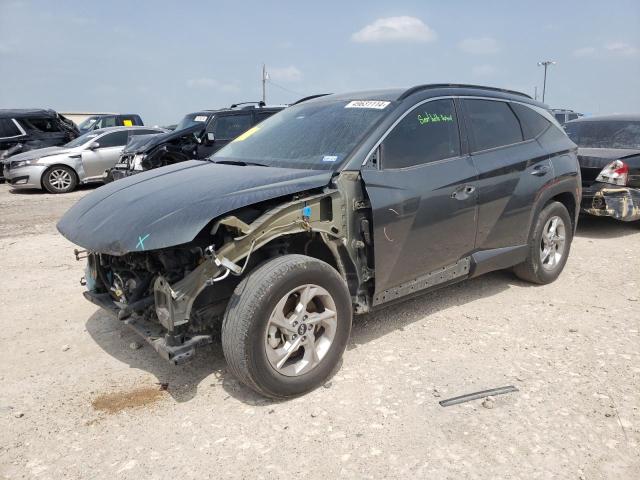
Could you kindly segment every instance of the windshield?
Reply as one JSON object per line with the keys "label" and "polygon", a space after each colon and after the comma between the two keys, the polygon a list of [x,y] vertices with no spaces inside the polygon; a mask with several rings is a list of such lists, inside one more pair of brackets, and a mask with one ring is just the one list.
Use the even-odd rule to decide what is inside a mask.
{"label": "windshield", "polygon": [[636,149],[640,148],[640,121],[581,121],[566,124],[565,129],[570,139],[580,147],[587,148],[607,148]]}
{"label": "windshield", "polygon": [[354,149],[366,134],[390,108],[389,102],[369,102],[326,101],[317,103],[303,104],[290,107],[273,116],[245,132],[210,158],[214,161],[234,160],[278,167],[308,169],[335,169]]}
{"label": "windshield", "polygon": [[89,132],[78,137],[65,145],[67,147],[72,148],[80,146],[90,141],[99,135],[98,133],[90,132]]}
{"label": "windshield", "polygon": [[82,131],[90,130],[92,126],[97,122],[100,117],[98,116],[92,116],[87,118],[82,122],[78,125],[78,129]]}
{"label": "windshield", "polygon": [[208,115],[199,113],[195,113],[193,114],[189,114],[184,117],[177,125],[173,131],[178,131],[190,127],[199,123],[206,124],[209,117]]}

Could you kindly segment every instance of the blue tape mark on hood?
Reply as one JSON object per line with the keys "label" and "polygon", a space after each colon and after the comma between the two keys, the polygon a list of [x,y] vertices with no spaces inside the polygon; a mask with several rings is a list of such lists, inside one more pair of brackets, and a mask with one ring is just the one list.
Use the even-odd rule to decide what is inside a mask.
{"label": "blue tape mark on hood", "polygon": [[141,237],[148,235],[143,242],[144,251],[170,247],[190,242],[211,220],[234,210],[263,201],[328,185],[333,172],[327,171],[219,164],[203,161],[194,160],[141,173],[113,182],[99,188],[78,201],[62,218],[57,225],[59,232],[75,244],[92,251],[114,255],[122,255],[136,250]]}

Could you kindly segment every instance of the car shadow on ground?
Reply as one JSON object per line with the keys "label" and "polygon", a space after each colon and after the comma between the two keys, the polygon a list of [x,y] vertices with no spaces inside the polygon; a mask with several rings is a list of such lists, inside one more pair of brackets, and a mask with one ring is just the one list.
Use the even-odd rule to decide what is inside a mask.
{"label": "car shadow on ground", "polygon": [[[13,195],[22,195],[26,196],[33,195],[66,195],[64,194],[51,194],[44,190],[33,188],[17,189],[11,188],[7,185],[10,188],[9,193]],[[95,189],[104,184],[98,183],[91,183],[87,184],[80,184],[70,193],[78,191],[91,190]]]}
{"label": "car shadow on ground", "polygon": [[627,236],[640,232],[640,221],[632,222],[623,222],[610,217],[601,217],[589,215],[581,215],[578,221],[578,225],[576,235],[578,237],[583,237],[593,239],[603,239]]}
{"label": "car shadow on ground", "polygon": [[[159,384],[168,384],[167,391],[176,402],[187,402],[195,397],[203,382],[209,387],[221,386],[226,394],[250,405],[267,405],[278,402],[264,398],[238,382],[228,371],[219,339],[211,345],[200,348],[191,362],[177,367],[163,359],[126,326],[102,310],[97,310],[86,322],[87,331],[99,346],[111,356],[133,368],[143,370],[154,376]],[[347,348],[351,350],[418,321],[429,322],[429,316],[450,307],[463,305],[478,299],[498,294],[513,285],[530,285],[517,279],[509,272],[494,272],[483,276],[446,287],[396,304],[372,313],[355,317],[351,337]],[[143,348],[132,350],[129,345],[135,341],[144,344]]]}

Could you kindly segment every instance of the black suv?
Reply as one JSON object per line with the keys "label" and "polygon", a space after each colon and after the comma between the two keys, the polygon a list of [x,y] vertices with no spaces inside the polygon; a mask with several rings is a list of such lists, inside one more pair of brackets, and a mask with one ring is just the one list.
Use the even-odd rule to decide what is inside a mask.
{"label": "black suv", "polygon": [[123,152],[120,162],[105,175],[108,182],[144,171],[192,159],[204,159],[227,144],[236,137],[284,108],[284,106],[267,106],[261,102],[248,102],[249,104],[235,104],[227,109],[201,111],[188,114],[183,118],[173,131],[163,135],[141,136],[130,142]]}
{"label": "black suv", "polygon": [[73,122],[52,110],[38,109],[0,109],[0,181],[3,181],[2,168],[2,160],[12,155],[36,149],[52,146],[57,146],[65,144],[79,136],[79,131]]}
{"label": "black suv", "polygon": [[576,147],[544,106],[521,93],[482,87],[454,85],[424,85],[405,90],[384,90],[325,96],[298,103],[251,129],[211,157],[209,162],[191,161],[144,173],[135,178],[109,184],[82,198],[57,224],[62,235],[87,250],[75,254],[87,259],[85,297],[125,321],[165,358],[178,365],[192,357],[197,346],[211,342],[221,327],[222,347],[231,371],[249,387],[269,397],[282,398],[302,394],[325,382],[335,369],[348,342],[353,313],[365,313],[389,303],[494,270],[512,268],[518,277],[541,285],[556,280],[567,260],[579,209],[581,189]]}

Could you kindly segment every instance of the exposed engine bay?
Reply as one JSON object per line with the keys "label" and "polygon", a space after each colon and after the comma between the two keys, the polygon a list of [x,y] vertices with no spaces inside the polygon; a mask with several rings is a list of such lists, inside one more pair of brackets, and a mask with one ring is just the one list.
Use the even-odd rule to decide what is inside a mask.
{"label": "exposed engine bay", "polygon": [[[344,240],[347,230],[353,229],[343,212],[344,200],[338,189],[292,196],[289,202],[271,201],[241,209],[215,222],[187,245],[148,251],[130,252],[120,256],[94,252],[76,251],[76,258],[88,258],[84,281],[88,289],[84,297],[111,312],[135,330],[165,358],[176,364],[186,361],[194,354],[195,347],[211,342],[217,336],[228,301],[244,273],[267,259],[291,253],[302,253],[322,259],[336,267],[349,284],[362,308],[366,310],[367,294],[362,289],[372,277],[370,260],[362,242],[349,245]],[[353,189],[359,182],[349,181]]]}

